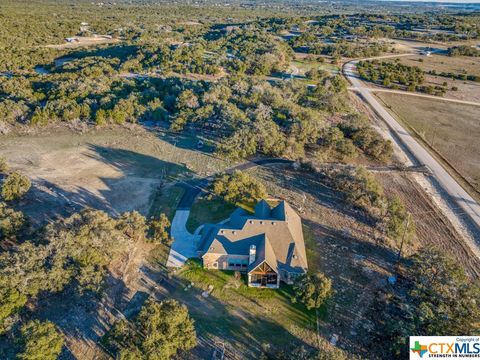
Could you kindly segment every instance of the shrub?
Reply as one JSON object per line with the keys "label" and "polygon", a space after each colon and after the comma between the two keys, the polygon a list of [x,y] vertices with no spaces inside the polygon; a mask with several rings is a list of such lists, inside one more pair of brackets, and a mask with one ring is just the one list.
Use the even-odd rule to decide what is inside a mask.
{"label": "shrub", "polygon": [[8,170],[8,164],[5,158],[1,157],[0,158],[0,173],[6,173]]}
{"label": "shrub", "polygon": [[391,288],[381,292],[376,298],[372,313],[369,318],[375,319],[376,334],[372,339],[372,344],[385,344],[383,358],[408,358],[408,336],[439,336],[443,335],[477,333],[480,320],[480,308],[477,303],[480,296],[480,288],[478,283],[469,279],[459,263],[437,249],[429,247],[421,250],[408,260],[409,267],[403,272],[401,289]]}
{"label": "shrub", "polygon": [[10,208],[4,203],[0,201],[0,240],[7,238],[11,238],[15,236],[24,224],[25,220],[23,213],[20,211],[16,211]]}
{"label": "shrub", "polygon": [[18,355],[18,358],[25,360],[36,360],[40,359],[45,360],[53,360],[57,359],[61,352],[64,342],[62,334],[57,331],[54,324],[48,321],[42,322],[35,320],[28,323],[21,328],[22,341],[24,344],[24,351]]}
{"label": "shrub", "polygon": [[16,172],[13,172],[6,178],[2,186],[2,190],[1,194],[3,198],[7,201],[14,200],[22,197],[29,190],[31,186],[31,182],[27,177]]}
{"label": "shrub", "polygon": [[410,242],[415,233],[415,225],[404,205],[402,201],[398,196],[394,196],[393,198],[388,201],[386,221],[386,232],[387,236],[394,240],[399,248],[402,239],[405,235],[405,240],[408,244]]}
{"label": "shrub", "polygon": [[117,323],[105,338],[108,345],[115,348],[119,355],[119,359],[152,360],[168,360],[175,356],[179,350],[187,351],[193,348],[197,344],[194,322],[190,317],[186,306],[179,303],[175,300],[169,299],[157,302],[151,299],[147,301],[134,321],[130,322],[123,320]]}
{"label": "shrub", "polygon": [[154,219],[150,221],[151,238],[153,242],[157,243],[161,243],[167,246],[171,245],[173,241],[169,234],[169,230],[171,226],[171,224],[167,216],[163,212],[158,219]]}
{"label": "shrub", "polygon": [[348,167],[335,174],[333,179],[336,189],[343,192],[347,201],[351,202],[354,206],[362,207],[368,211],[372,208],[381,209],[384,205],[385,199],[383,194],[383,190],[381,186],[372,174],[370,174],[364,167]]}
{"label": "shrub", "polygon": [[237,170],[231,174],[217,175],[210,188],[213,194],[222,198],[226,201],[235,204],[244,203],[253,204],[262,199],[266,198],[267,194],[265,186],[248,174]]}
{"label": "shrub", "polygon": [[118,220],[117,228],[130,238],[136,240],[140,240],[145,238],[145,234],[148,227],[146,223],[145,217],[140,214],[140,213],[136,211],[126,212],[121,215]]}
{"label": "shrub", "polygon": [[295,299],[303,303],[308,309],[319,308],[333,293],[331,280],[322,273],[319,272],[315,274],[306,274],[298,278],[294,285]]}

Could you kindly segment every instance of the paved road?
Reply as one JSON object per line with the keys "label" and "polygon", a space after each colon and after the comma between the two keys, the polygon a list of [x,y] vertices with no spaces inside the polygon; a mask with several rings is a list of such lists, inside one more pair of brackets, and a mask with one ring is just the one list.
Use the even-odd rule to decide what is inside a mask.
{"label": "paved road", "polygon": [[[174,240],[169,255],[167,262],[167,267],[180,267],[184,265],[185,261],[189,258],[197,256],[197,250],[201,236],[199,234],[199,229],[196,230],[195,234],[191,234],[186,227],[191,208],[196,198],[202,191],[206,191],[207,186],[214,177],[206,177],[208,178],[197,179],[181,184],[185,190],[185,192],[180,201],[173,219],[171,227],[171,235]],[[246,170],[258,166],[263,166],[275,164],[293,164],[292,160],[277,158],[267,158],[269,159],[254,160],[237,165],[227,170],[227,172],[232,172],[236,170]]]}
{"label": "paved road", "polygon": [[354,87],[350,87],[347,89],[354,91],[358,91],[361,89],[366,89],[366,90],[374,93],[381,92],[399,94],[403,95],[419,97],[432,99],[436,100],[456,103],[463,104],[467,105],[480,106],[480,102],[475,102],[457,99],[450,98],[446,98],[438,96],[431,95],[405,91],[388,89],[363,87],[362,88]]}
{"label": "paved road", "polygon": [[478,235],[480,231],[480,206],[456,181],[425,148],[420,145],[415,138],[408,133],[384,108],[372,94],[371,90],[365,88],[355,72],[355,66],[358,60],[345,63],[343,70],[345,75],[352,85],[361,96],[375,111],[386,123],[402,144],[408,149],[411,154],[419,163],[427,166],[431,171],[433,177],[460,208],[470,217],[477,229],[475,249],[471,249],[480,257],[480,240]]}

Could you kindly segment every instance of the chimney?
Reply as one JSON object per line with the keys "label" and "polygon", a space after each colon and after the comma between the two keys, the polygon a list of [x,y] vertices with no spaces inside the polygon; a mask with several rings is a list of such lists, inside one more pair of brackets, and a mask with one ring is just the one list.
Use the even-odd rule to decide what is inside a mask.
{"label": "chimney", "polygon": [[255,261],[256,255],[256,247],[255,245],[251,245],[249,251],[249,265],[253,263]]}

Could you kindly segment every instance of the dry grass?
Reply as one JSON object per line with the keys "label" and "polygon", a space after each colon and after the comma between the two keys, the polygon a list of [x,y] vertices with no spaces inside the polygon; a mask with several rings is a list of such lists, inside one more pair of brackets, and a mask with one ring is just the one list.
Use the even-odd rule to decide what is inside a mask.
{"label": "dry grass", "polygon": [[120,42],[122,40],[102,36],[92,37],[83,37],[74,37],[79,40],[72,42],[67,42],[63,44],[56,44],[46,45],[47,48],[52,48],[60,50],[65,49],[75,49],[73,48],[92,46],[106,44],[112,44]]}
{"label": "dry grass", "polygon": [[439,151],[441,155],[454,165],[456,169],[474,185],[480,191],[480,148],[477,143],[480,136],[480,124],[478,120],[480,116],[480,107],[445,102],[396,94],[380,93],[376,95],[404,122],[417,131],[425,140],[429,144]]}
{"label": "dry grass", "polygon": [[[267,346],[274,347],[283,347],[288,344],[293,347],[299,344],[315,346],[316,340],[316,318],[314,310],[308,311],[302,303],[292,303],[293,290],[290,286],[284,285],[278,290],[249,288],[246,284],[246,277],[236,280],[232,271],[205,270],[198,262],[194,262],[182,269],[174,276],[180,283],[170,295],[186,303],[192,316],[196,321],[196,327],[199,337],[226,341],[227,350],[232,350],[243,358],[259,358],[262,350]],[[209,287],[213,285],[213,290],[208,298],[201,297],[201,293]],[[192,283],[195,284],[190,288],[183,288]]]}
{"label": "dry grass", "polygon": [[[196,139],[185,136],[169,137],[165,134],[149,131],[137,126],[130,129],[125,128],[107,129],[93,129],[80,133],[64,129],[25,136],[8,135],[0,137],[0,156],[5,156],[11,168],[31,177],[34,185],[21,207],[37,224],[60,215],[64,216],[85,206],[89,206],[106,210],[113,214],[125,211],[137,210],[146,215],[153,215],[150,208],[161,209],[154,195],[159,189],[183,177],[201,176],[223,170],[228,164],[207,154],[195,150]],[[179,195],[178,190],[175,194],[167,193],[172,199],[161,199],[165,203],[162,211],[170,211]]]}
{"label": "dry grass", "polygon": [[[435,54],[428,57],[419,55],[410,57],[400,57],[400,63],[412,66],[417,66],[426,71],[430,71],[434,70],[438,73],[445,72],[451,72],[457,74],[463,74],[463,73],[480,76],[480,57],[470,57],[460,56],[452,57],[445,55]],[[382,60],[393,62],[395,58]],[[420,63],[419,58],[424,61]]]}

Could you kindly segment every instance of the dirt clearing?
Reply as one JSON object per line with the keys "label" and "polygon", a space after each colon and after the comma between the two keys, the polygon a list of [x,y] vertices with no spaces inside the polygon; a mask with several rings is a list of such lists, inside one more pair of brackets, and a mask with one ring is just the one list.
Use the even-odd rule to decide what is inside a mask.
{"label": "dirt clearing", "polygon": [[433,246],[437,247],[456,259],[464,268],[468,274],[474,278],[480,278],[480,261],[454,228],[450,221],[446,217],[431,200],[418,183],[410,176],[399,173],[391,173],[386,176],[383,174],[377,178],[385,188],[389,189],[403,200],[407,208],[411,213],[416,225],[417,238],[420,246]]}
{"label": "dirt clearing", "polygon": [[103,209],[113,214],[125,211],[137,210],[148,216],[150,207],[155,199],[154,194],[162,186],[184,177],[200,176],[223,169],[228,164],[205,153],[191,150],[196,139],[178,136],[173,141],[166,133],[149,131],[136,126],[132,128],[91,130],[84,133],[79,133],[66,130],[56,131],[49,134],[21,136],[2,136],[0,142],[0,155],[6,158],[12,170],[18,171],[30,177],[33,183],[32,189],[18,206],[37,223],[59,216],[64,216],[85,206]]}
{"label": "dirt clearing", "polygon": [[74,48],[106,44],[112,44],[121,42],[121,39],[112,38],[108,36],[99,35],[98,36],[84,37],[80,36],[69,38],[71,40],[63,44],[53,44],[47,45],[44,47],[51,48],[60,50],[65,49],[74,49]]}

